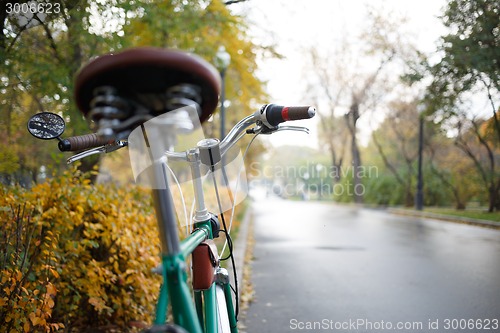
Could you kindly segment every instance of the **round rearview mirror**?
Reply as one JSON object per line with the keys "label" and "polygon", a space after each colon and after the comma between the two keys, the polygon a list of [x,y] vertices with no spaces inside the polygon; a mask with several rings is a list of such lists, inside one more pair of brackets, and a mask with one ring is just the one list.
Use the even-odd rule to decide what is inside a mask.
{"label": "round rearview mirror", "polygon": [[37,138],[47,140],[57,138],[62,135],[65,129],[65,123],[62,117],[56,114],[48,112],[43,112],[35,115],[30,118],[27,125],[28,130],[31,134]]}

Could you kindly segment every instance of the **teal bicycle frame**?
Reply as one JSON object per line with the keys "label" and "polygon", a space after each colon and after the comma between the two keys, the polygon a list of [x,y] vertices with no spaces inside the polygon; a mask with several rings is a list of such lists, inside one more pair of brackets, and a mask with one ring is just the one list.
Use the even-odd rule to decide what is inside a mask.
{"label": "teal bicycle frame", "polygon": [[205,206],[200,173],[200,163],[198,154],[196,150],[192,150],[187,153],[187,159],[191,166],[196,206],[194,221],[194,232],[180,242],[177,226],[175,211],[172,196],[169,189],[169,174],[165,160],[157,161],[154,166],[154,177],[156,182],[164,185],[157,189],[153,189],[153,200],[159,228],[162,257],[162,272],[163,280],[157,304],[155,325],[162,325],[166,323],[168,310],[170,305],[174,322],[191,333],[219,333],[219,312],[216,293],[219,285],[223,290],[231,333],[238,333],[228,274],[225,269],[218,268],[215,281],[208,290],[196,291],[192,294],[187,282],[187,273],[186,260],[195,249],[199,245],[206,239],[213,239],[212,225],[210,221],[211,217]]}

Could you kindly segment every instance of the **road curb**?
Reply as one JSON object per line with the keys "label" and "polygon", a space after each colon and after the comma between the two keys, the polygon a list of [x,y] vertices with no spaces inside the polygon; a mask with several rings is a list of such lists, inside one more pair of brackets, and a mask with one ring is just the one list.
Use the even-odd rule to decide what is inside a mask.
{"label": "road curb", "polygon": [[386,211],[393,214],[411,216],[435,219],[450,222],[460,223],[467,224],[489,228],[500,229],[500,223],[485,220],[468,218],[464,217],[447,215],[441,214],[422,211],[418,211],[396,208],[387,208]]}

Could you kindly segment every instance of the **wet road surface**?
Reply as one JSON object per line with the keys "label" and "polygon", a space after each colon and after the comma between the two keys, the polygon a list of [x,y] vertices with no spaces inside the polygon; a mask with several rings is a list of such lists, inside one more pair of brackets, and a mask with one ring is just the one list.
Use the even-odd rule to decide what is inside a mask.
{"label": "wet road surface", "polygon": [[265,333],[298,332],[499,332],[500,308],[500,231],[453,223],[393,215],[380,211],[333,205],[328,203],[287,201],[276,198],[254,201],[254,221],[255,245],[251,280],[254,286],[255,298],[243,321],[246,327],[245,332]]}

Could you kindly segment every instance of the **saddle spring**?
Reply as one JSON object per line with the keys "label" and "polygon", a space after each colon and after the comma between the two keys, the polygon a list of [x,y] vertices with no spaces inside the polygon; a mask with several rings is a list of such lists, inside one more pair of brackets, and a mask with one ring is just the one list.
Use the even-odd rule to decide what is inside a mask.
{"label": "saddle spring", "polygon": [[120,96],[118,90],[111,86],[103,86],[99,87],[94,90],[94,97],[91,101],[91,110],[88,115],[88,119],[92,121],[98,135],[106,138],[120,140],[125,139],[132,130],[143,123],[153,118],[166,112],[178,109],[186,106],[195,107],[199,116],[201,112],[200,104],[202,100],[200,87],[192,84],[179,84],[169,88],[163,95],[146,93],[142,94],[136,94],[134,98],[126,99]]}

